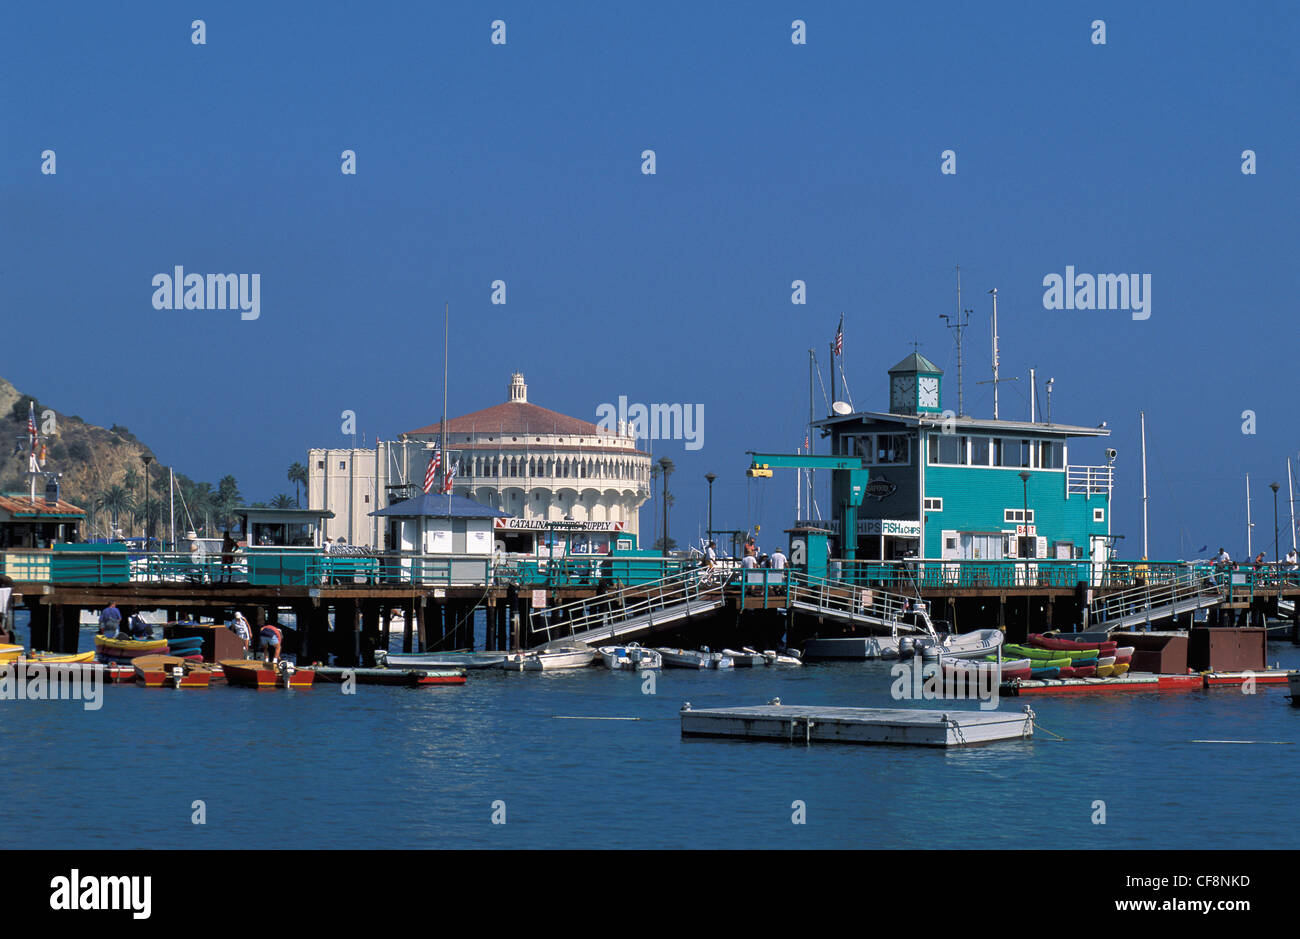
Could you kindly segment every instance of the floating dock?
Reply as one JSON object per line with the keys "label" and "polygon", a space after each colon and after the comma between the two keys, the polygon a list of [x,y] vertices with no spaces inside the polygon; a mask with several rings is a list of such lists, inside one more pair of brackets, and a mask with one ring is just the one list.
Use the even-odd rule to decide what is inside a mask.
{"label": "floating dock", "polygon": [[402,686],[456,685],[466,684],[466,669],[408,669],[352,668],[313,666],[317,682],[342,683],[350,679],[359,684]]}
{"label": "floating dock", "polygon": [[1224,686],[1240,686],[1253,679],[1257,684],[1283,684],[1287,682],[1287,671],[1263,670],[1256,672],[1208,672],[1189,674],[1130,673],[1116,678],[1055,679],[1051,680],[1024,680],[1002,683],[999,694],[1011,696],[1046,694],[1148,692],[1184,691]]}
{"label": "floating dock", "polygon": [[778,699],[768,705],[730,708],[693,709],[688,702],[680,711],[682,737],[715,737],[786,741],[807,743],[822,742],[957,747],[1032,737],[1035,717],[1027,706],[1022,713],[990,711],[839,707],[781,705]]}

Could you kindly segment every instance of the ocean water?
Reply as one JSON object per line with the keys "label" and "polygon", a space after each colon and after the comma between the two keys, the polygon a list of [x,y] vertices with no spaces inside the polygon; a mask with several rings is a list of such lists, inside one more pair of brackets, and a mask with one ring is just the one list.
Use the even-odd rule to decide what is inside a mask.
{"label": "ocean water", "polygon": [[[0,757],[6,770],[6,846],[17,848],[684,848],[1292,848],[1300,809],[1288,796],[1300,738],[1300,708],[1291,708],[1285,686],[1153,694],[1002,699],[1000,710],[1035,709],[1042,729],[1034,739],[960,750],[681,739],[678,710],[685,700],[698,707],[767,703],[892,706],[888,663],[836,663],[714,672],[664,670],[648,695],[639,675],[598,669],[555,673],[472,672],[464,687],[410,688],[359,686],[353,696],[330,684],[303,691],[239,689],[167,690],[107,685],[101,710],[88,711],[77,701],[0,701]],[[1300,650],[1274,642],[1268,661],[1300,667]],[[1194,743],[1206,739],[1265,741],[1251,744]],[[202,801],[206,824],[194,824],[195,801]]]}

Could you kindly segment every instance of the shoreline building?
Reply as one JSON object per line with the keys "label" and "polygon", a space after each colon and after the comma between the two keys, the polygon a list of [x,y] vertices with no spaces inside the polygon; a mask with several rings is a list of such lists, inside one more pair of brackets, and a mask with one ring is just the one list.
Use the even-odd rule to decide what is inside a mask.
{"label": "shoreline building", "polygon": [[[1109,436],[1109,429],[1042,422],[974,418],[942,409],[942,370],[916,352],[889,370],[889,411],[834,415],[814,423],[830,441],[832,454],[861,457],[869,480],[858,497],[857,558],[867,560],[894,560],[909,557],[938,560],[1075,559],[1104,563],[1111,553],[1110,512],[1115,451],[1108,449],[1106,465],[1077,465],[1070,463],[1070,440]],[[837,507],[850,497],[845,474],[836,474],[831,503]]]}
{"label": "shoreline building", "polygon": [[[649,496],[651,459],[624,425],[609,432],[590,422],[555,412],[529,402],[523,374],[512,374],[506,402],[447,420],[446,440],[454,493],[519,521],[520,525],[499,524],[496,540],[503,551],[532,550],[537,522],[584,523],[590,528],[639,534],[639,509]],[[423,478],[430,459],[442,439],[441,421],[403,433],[396,441],[380,441],[374,449],[314,449],[309,452],[308,503],[312,509],[334,511],[335,518],[326,519],[325,535],[357,545],[388,549],[387,527],[375,512],[423,494]]]}

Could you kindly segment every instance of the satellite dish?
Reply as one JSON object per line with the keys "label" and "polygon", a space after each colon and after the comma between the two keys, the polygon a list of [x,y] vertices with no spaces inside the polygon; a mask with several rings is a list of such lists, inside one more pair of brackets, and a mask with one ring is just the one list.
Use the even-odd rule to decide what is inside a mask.
{"label": "satellite dish", "polygon": [[835,401],[832,406],[832,411],[837,415],[848,415],[852,413],[852,410],[849,404],[843,401]]}

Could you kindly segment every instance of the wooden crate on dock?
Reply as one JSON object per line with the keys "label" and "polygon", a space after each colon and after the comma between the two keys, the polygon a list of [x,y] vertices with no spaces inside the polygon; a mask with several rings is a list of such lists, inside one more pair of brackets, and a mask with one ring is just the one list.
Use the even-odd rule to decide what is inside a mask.
{"label": "wooden crate on dock", "polygon": [[1189,665],[1187,636],[1182,634],[1116,632],[1110,635],[1121,646],[1134,646],[1134,652],[1130,671],[1160,674],[1186,674]]}

